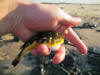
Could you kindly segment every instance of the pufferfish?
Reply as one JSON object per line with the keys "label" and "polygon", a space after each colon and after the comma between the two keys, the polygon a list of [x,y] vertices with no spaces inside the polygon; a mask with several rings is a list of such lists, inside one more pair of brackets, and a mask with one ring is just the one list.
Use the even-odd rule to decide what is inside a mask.
{"label": "pufferfish", "polygon": [[23,44],[20,49],[22,50],[20,52],[13,61],[12,64],[14,67],[21,61],[22,57],[31,51],[33,50],[31,49],[37,48],[40,44],[44,44],[48,46],[48,47],[51,51],[55,51],[60,48],[60,45],[64,43],[64,39],[65,39],[64,35],[56,32],[50,31],[42,31],[44,32],[39,32],[35,35],[31,37],[28,41]]}

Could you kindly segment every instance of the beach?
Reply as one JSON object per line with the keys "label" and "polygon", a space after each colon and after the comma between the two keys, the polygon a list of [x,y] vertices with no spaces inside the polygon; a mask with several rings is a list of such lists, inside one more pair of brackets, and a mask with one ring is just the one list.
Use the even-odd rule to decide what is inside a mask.
{"label": "beach", "polygon": [[[82,20],[81,24],[79,25],[81,26],[85,23],[90,22],[88,23],[92,23],[96,25],[97,25],[97,27],[90,29],[92,28],[73,28],[76,33],[80,36],[82,41],[86,44],[87,47],[92,47],[100,49],[100,4],[55,4],[67,13],[71,15],[76,17],[80,17]],[[3,43],[3,46],[1,41],[0,44],[1,42],[0,49],[0,71],[1,69],[0,73],[3,75],[3,74],[6,75],[11,75],[10,73],[13,71],[10,71],[6,68],[3,67],[10,66],[11,68],[11,63],[12,61],[18,53],[20,50],[19,51],[20,46],[24,43],[21,41],[16,42],[14,41],[10,41]],[[32,67],[33,69],[31,62],[27,61],[27,59],[24,61],[26,62],[22,62],[14,69],[16,70],[12,72],[16,73],[13,75],[29,75],[29,73],[31,70]],[[66,49],[69,48],[69,49],[73,49],[77,50],[77,49],[66,45]],[[12,40],[10,39],[6,39],[2,38],[1,40],[4,39],[3,41],[8,40]],[[9,37],[9,36],[13,37],[12,35],[9,35],[5,37]],[[23,64],[24,63],[25,63],[25,64]],[[25,65],[26,64],[28,64],[26,65]]]}

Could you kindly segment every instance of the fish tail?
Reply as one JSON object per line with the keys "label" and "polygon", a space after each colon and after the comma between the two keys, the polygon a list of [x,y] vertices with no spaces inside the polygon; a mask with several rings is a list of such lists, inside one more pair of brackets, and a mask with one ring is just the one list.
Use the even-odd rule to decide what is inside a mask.
{"label": "fish tail", "polygon": [[30,52],[31,49],[34,48],[35,45],[33,43],[33,46],[30,46],[26,48],[21,50],[21,51],[13,61],[12,64],[14,67],[20,62],[22,57],[29,52]]}
{"label": "fish tail", "polygon": [[21,61],[21,56],[17,56],[13,61],[12,64],[14,67]]}

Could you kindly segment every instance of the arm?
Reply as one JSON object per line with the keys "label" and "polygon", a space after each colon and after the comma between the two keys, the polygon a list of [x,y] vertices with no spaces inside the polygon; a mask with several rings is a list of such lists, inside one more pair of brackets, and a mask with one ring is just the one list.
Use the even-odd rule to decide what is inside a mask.
{"label": "arm", "polygon": [[[27,41],[30,37],[36,34],[37,32],[42,31],[50,30],[65,34],[66,38],[72,42],[77,48],[81,53],[85,54],[87,53],[87,49],[83,42],[81,41],[71,28],[72,27],[79,24],[81,21],[81,19],[76,17],[73,17],[69,15],[54,5],[40,4],[35,3],[31,3],[26,0],[2,0],[2,2],[0,2],[0,35],[2,35],[8,33],[14,33],[17,37],[23,41]],[[53,61],[55,64],[59,63],[64,59],[65,55],[65,48],[63,44],[61,47],[56,53],[53,59]],[[47,55],[51,52],[50,51],[47,46],[43,45],[40,45],[38,48],[33,51],[33,54],[36,55],[42,54]],[[68,29],[68,35],[64,33],[66,29],[67,31]]]}

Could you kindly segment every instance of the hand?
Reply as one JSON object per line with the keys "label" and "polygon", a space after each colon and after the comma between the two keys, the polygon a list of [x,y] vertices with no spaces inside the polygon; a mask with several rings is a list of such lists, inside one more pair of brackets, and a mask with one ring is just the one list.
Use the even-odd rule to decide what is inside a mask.
{"label": "hand", "polygon": [[[72,27],[77,25],[80,24],[81,20],[80,18],[74,17],[71,16],[66,13],[60,9],[53,5],[39,4],[33,3],[31,3],[27,5],[24,4],[22,8],[23,12],[22,13],[22,20],[19,25],[17,25],[15,29],[14,28],[13,33],[17,35],[21,40],[26,41],[33,35],[34,35],[38,32],[42,31],[51,30],[56,32],[63,33],[69,41],[73,43],[79,51],[80,53],[85,54],[87,53],[87,49],[85,45],[84,44],[75,33],[71,28]],[[53,58],[53,63],[56,64],[57,64],[63,61],[65,57],[65,49],[64,45],[61,45],[61,47],[56,52],[55,56]],[[46,55],[50,54],[50,51],[46,45],[42,44],[40,46],[32,51],[33,55],[37,56],[40,55]],[[68,32],[68,34],[65,33],[66,29]]]}

